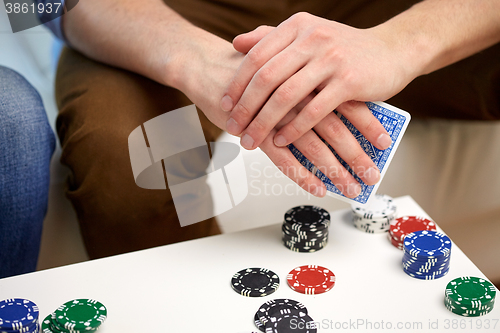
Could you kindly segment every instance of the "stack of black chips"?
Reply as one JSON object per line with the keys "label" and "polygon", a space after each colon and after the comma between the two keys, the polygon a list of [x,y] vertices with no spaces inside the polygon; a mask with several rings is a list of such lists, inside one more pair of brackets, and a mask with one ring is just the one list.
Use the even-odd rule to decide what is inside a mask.
{"label": "stack of black chips", "polygon": [[330,224],[330,215],[325,209],[315,206],[299,206],[292,208],[285,213],[282,229],[283,233],[283,244],[289,249],[296,252],[314,252],[322,249],[327,245],[328,237],[328,228]]}

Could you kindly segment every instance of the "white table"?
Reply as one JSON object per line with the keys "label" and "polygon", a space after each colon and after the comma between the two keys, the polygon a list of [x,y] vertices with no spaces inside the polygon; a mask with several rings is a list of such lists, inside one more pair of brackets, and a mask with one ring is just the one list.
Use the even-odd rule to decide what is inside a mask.
{"label": "white table", "polygon": [[[500,304],[486,316],[469,319],[449,312],[443,304],[445,286],[453,278],[470,275],[484,278],[484,274],[453,244],[450,271],[445,277],[430,281],[414,279],[406,275],[401,268],[402,252],[390,244],[386,234],[367,234],[353,228],[348,210],[332,212],[329,242],[326,248],[315,253],[295,253],[284,247],[281,241],[281,224],[235,233],[216,236],[48,270],[0,280],[0,299],[19,297],[30,299],[39,305],[42,319],[64,302],[77,298],[94,298],[104,303],[108,309],[108,319],[100,329],[101,333],[118,332],[246,332],[257,331],[253,323],[254,314],[262,303],[275,298],[290,298],[301,302],[308,308],[310,316],[322,324],[318,332],[332,332],[336,330],[361,332],[384,328],[390,323],[394,332],[427,332],[431,323],[433,332],[450,332],[457,325],[460,332],[474,332],[476,325],[482,324],[483,328],[475,331],[500,332]],[[231,277],[236,272],[247,267],[265,267],[277,273],[281,281],[279,289],[272,295],[261,298],[248,298],[235,293],[230,286]],[[318,295],[306,295],[295,292],[287,286],[286,274],[296,266],[314,264],[331,268],[337,279],[335,287],[329,292]],[[399,215],[427,215],[409,196],[396,199]]]}

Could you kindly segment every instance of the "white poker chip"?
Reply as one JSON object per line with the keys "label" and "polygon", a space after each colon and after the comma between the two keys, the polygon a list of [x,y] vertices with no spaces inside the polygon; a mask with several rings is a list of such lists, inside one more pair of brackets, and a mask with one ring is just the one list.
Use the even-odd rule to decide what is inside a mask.
{"label": "white poker chip", "polygon": [[367,205],[363,205],[356,203],[352,203],[351,207],[353,214],[364,219],[371,220],[377,220],[388,219],[392,220],[396,216],[397,210],[397,206],[393,202],[393,198],[387,195],[376,194]]}

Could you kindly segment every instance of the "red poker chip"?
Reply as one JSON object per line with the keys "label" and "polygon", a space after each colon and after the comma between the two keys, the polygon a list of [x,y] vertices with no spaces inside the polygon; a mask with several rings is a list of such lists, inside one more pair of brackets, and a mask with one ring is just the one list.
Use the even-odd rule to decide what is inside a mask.
{"label": "red poker chip", "polygon": [[392,221],[390,227],[389,232],[393,238],[403,241],[405,236],[411,233],[416,231],[429,230],[436,230],[436,226],[434,222],[424,217],[412,216],[403,216]]}
{"label": "red poker chip", "polygon": [[397,241],[391,238],[390,240],[392,245],[401,250],[403,250],[404,249],[403,244],[403,242]]}
{"label": "red poker chip", "polygon": [[327,268],[315,265],[305,265],[293,269],[287,276],[287,282],[291,289],[297,292],[305,294],[320,294],[329,291],[335,284],[335,276],[333,272]]}

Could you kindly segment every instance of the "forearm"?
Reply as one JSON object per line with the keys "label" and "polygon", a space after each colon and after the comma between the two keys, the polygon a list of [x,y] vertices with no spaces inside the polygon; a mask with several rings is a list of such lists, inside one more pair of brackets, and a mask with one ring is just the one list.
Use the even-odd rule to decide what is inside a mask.
{"label": "forearm", "polygon": [[394,49],[400,51],[406,55],[405,61],[412,72],[410,75],[416,77],[437,70],[467,57],[499,42],[500,38],[500,1],[496,0],[425,0],[415,5],[406,11],[372,29],[377,33],[382,35]]}
{"label": "forearm", "polygon": [[178,77],[182,71],[183,61],[189,51],[199,47],[208,37],[206,32],[195,27],[159,0],[136,1],[132,0],[86,0],[80,2],[74,9],[64,16],[63,26],[64,32],[71,46],[92,59],[141,74],[163,84],[174,86],[180,81]]}

